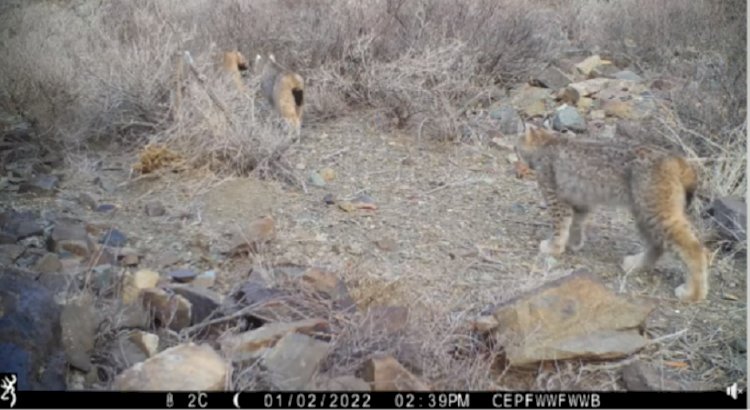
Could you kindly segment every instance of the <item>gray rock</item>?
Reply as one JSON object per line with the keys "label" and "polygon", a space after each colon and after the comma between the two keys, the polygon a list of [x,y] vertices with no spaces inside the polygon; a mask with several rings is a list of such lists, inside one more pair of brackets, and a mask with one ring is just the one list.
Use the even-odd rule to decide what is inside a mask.
{"label": "gray rock", "polygon": [[96,208],[97,204],[97,202],[91,194],[84,192],[85,193],[80,193],[77,198],[78,202],[82,205],[88,209],[92,210]]}
{"label": "gray rock", "polygon": [[180,283],[184,283],[192,281],[198,274],[196,271],[189,269],[175,269],[177,270],[170,271],[167,275],[175,281]]}
{"label": "gray rock", "polygon": [[713,222],[724,239],[742,243],[746,241],[747,218],[747,208],[743,199],[738,197],[721,197],[714,200],[707,210],[707,214],[711,216]]}
{"label": "gray rock", "polygon": [[94,210],[97,212],[102,213],[108,213],[113,212],[116,208],[116,206],[112,204],[102,204],[97,206]]}
{"label": "gray rock", "polygon": [[230,373],[230,366],[222,357],[207,344],[201,345],[189,343],[169,348],[144,361],[124,371],[115,378],[113,385],[113,390],[138,391],[219,391],[226,389],[227,377]]}
{"label": "gray rock", "polygon": [[65,375],[66,369],[65,356],[61,347],[60,308],[54,300],[53,292],[32,279],[19,276],[8,270],[2,270],[0,274],[0,312],[0,356],[2,360],[0,366],[3,372],[17,373],[18,379],[16,386],[18,390],[66,390]]}
{"label": "gray rock", "polygon": [[45,273],[49,274],[53,273],[62,272],[63,266],[57,254],[53,253],[47,253],[38,259],[34,266],[34,271],[41,273]]}
{"label": "gray rock", "polygon": [[17,240],[17,239],[16,235],[5,231],[0,231],[0,244],[15,244]]}
{"label": "gray rock", "polygon": [[523,122],[521,118],[513,107],[507,104],[503,104],[490,109],[489,114],[491,118],[497,120],[497,130],[504,135],[514,135],[523,132],[524,126]]}
{"label": "gray rock", "polygon": [[38,213],[31,211],[18,211],[11,209],[0,213],[0,231],[4,232],[8,243],[14,243],[18,240],[29,236],[42,235],[44,226],[39,220]]}
{"label": "gray rock", "polygon": [[43,175],[21,184],[18,191],[20,193],[52,194],[56,192],[60,181],[58,177],[53,175]]}
{"label": "gray rock", "polygon": [[92,268],[93,275],[92,276],[92,286],[94,290],[98,292],[102,292],[107,290],[111,288],[115,283],[116,276],[116,272],[114,268],[111,264],[102,264],[104,265],[99,265]]}
{"label": "gray rock", "polygon": [[544,87],[557,90],[566,86],[572,82],[572,79],[565,73],[557,67],[550,65],[533,78],[537,81]]}
{"label": "gray rock", "polygon": [[89,238],[84,225],[77,221],[65,219],[57,221],[50,235],[51,249],[58,253],[65,251],[81,257],[88,257],[93,246]]}
{"label": "gray rock", "polygon": [[163,204],[159,201],[151,201],[145,205],[145,212],[147,216],[152,217],[158,217],[162,216],[166,214],[166,210]]}
{"label": "gray rock", "polygon": [[554,129],[559,131],[568,130],[576,132],[583,132],[587,130],[586,122],[574,107],[566,105],[563,105],[557,109],[553,117],[552,126]]}
{"label": "gray rock", "polygon": [[4,244],[0,246],[0,260],[5,260],[11,263],[15,262],[23,253],[25,249],[23,246],[15,244]]}
{"label": "gray rock", "polygon": [[28,220],[20,220],[15,230],[15,234],[19,240],[24,239],[31,236],[36,236],[43,235],[44,231],[44,226],[37,221],[26,219]]}
{"label": "gray rock", "polygon": [[115,228],[111,228],[104,233],[98,242],[106,246],[117,247],[123,247],[127,242],[127,238],[124,233]]}
{"label": "gray rock", "polygon": [[299,333],[290,333],[280,339],[269,353],[263,358],[263,364],[272,374],[273,384],[284,390],[301,390],[307,387],[311,381],[319,365],[328,354],[329,344]]}
{"label": "gray rock", "polygon": [[69,364],[85,372],[90,371],[92,366],[90,355],[94,347],[96,336],[96,329],[98,325],[95,314],[93,301],[89,298],[81,298],[75,302],[65,305],[62,310],[60,322],[62,331],[62,341]]}
{"label": "gray rock", "polygon": [[586,271],[579,271],[528,292],[494,309],[494,326],[496,339],[504,348],[510,364],[516,366],[536,365],[539,361],[574,359],[609,359],[626,357],[647,345],[647,340],[637,332],[653,308],[650,304],[643,301],[633,301],[615,294],[609,290],[592,274]]}
{"label": "gray rock", "polygon": [[130,335],[126,334],[123,334],[115,340],[110,348],[110,356],[120,368],[128,368],[136,364],[144,361],[148,359],[148,355],[134,342],[131,339]]}
{"label": "gray rock", "polygon": [[325,187],[326,183],[324,179],[318,172],[314,171],[313,171],[309,174],[308,178],[308,182],[312,185],[318,187]]}

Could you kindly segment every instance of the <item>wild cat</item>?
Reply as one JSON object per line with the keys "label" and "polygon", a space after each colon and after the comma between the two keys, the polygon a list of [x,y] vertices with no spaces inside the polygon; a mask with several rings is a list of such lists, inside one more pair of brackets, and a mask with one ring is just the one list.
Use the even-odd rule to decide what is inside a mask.
{"label": "wild cat", "polygon": [[551,238],[542,241],[539,246],[541,252],[556,255],[562,254],[567,246],[572,250],[579,250],[584,244],[586,217],[598,206],[618,206],[630,208],[639,232],[647,244],[644,252],[624,257],[621,266],[626,272],[650,267],[667,249],[676,251],[684,262],[689,272],[684,283],[675,289],[675,295],[684,302],[697,302],[707,298],[709,253],[700,242],[687,216],[686,210],[697,187],[697,173],[683,157],[668,153],[658,148],[644,145],[628,145],[569,137],[527,125],[526,131],[515,146],[517,156],[536,172],[538,185],[554,220],[554,232]]}
{"label": "wild cat", "polygon": [[298,73],[284,69],[279,63],[277,63],[273,54],[269,54],[265,59],[260,55],[256,55],[256,69],[260,74],[260,80],[261,92],[278,113],[297,134],[299,137],[301,126],[304,101],[304,80]]}

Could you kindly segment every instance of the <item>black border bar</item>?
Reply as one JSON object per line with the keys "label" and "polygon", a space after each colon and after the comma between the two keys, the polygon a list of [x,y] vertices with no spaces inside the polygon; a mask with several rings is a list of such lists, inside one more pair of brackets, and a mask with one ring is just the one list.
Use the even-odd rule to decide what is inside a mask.
{"label": "black border bar", "polygon": [[[41,391],[17,391],[15,408],[81,408],[85,409],[162,408],[188,409],[281,408],[382,408],[386,409],[409,408],[419,409],[442,408],[590,408],[613,409],[625,408],[686,409],[711,408],[743,409],[748,408],[747,393],[743,391],[734,398],[722,391],[686,392],[477,392],[462,391],[442,392],[228,392],[134,392],[88,391],[51,392]],[[0,401],[0,408],[6,408],[11,404],[7,401]]]}

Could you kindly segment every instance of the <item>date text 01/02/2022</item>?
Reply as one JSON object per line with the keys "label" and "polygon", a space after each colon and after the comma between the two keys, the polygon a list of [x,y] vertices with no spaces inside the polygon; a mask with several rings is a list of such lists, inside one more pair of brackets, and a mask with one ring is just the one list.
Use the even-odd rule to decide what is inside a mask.
{"label": "date text 01/02/2022", "polygon": [[267,393],[263,395],[263,407],[268,408],[406,408],[466,408],[470,406],[469,393],[427,393],[423,394],[407,393],[386,393],[382,392],[375,394],[375,399],[370,393],[340,392],[293,393],[288,392],[284,393]]}

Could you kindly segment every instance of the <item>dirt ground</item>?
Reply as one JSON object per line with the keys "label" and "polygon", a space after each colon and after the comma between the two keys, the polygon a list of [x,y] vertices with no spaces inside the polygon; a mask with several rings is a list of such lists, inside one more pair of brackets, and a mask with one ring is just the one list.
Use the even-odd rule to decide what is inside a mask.
{"label": "dirt ground", "polygon": [[[501,371],[484,387],[538,389],[622,389],[616,369],[638,358],[670,371],[697,389],[722,389],[734,382],[746,385],[746,261],[718,255],[710,272],[710,291],[707,302],[689,306],[678,302],[672,293],[682,280],[682,266],[674,256],[663,257],[654,271],[626,275],[617,267],[623,256],[638,251],[640,246],[630,215],[621,210],[599,210],[591,220],[587,245],[580,251],[555,258],[538,255],[538,244],[552,229],[533,180],[516,178],[506,150],[477,145],[418,141],[410,135],[382,134],[370,128],[366,118],[348,118],[315,129],[305,128],[303,140],[288,153],[287,159],[300,179],[306,181],[310,172],[330,167],[336,175],[324,188],[307,184],[307,193],[286,183],[249,177],[222,179],[205,170],[160,173],[153,177],[134,178],[129,171],[137,156],[110,148],[67,156],[60,193],[53,199],[3,193],[3,203],[18,208],[54,209],[65,215],[64,206],[83,192],[91,194],[100,202],[118,206],[110,215],[68,206],[69,212],[90,222],[111,224],[122,230],[146,259],[139,266],[159,266],[169,257],[195,269],[217,269],[217,289],[225,294],[246,278],[252,264],[294,264],[327,267],[342,274],[359,306],[384,304],[409,306],[413,323],[441,320],[466,322],[488,305],[500,302],[584,266],[599,276],[611,289],[654,301],[657,306],[647,325],[647,337],[658,340],[634,357],[613,363],[565,363],[529,371]],[[220,254],[230,235],[262,215],[272,215],[277,224],[277,238],[252,261],[247,258],[228,259]],[[378,209],[348,212],[323,200],[327,193],[342,201],[368,194]],[[145,217],[144,205],[159,200],[168,210],[163,217]]]}

